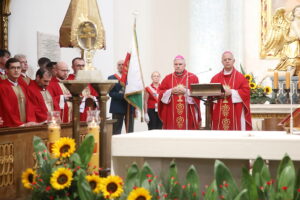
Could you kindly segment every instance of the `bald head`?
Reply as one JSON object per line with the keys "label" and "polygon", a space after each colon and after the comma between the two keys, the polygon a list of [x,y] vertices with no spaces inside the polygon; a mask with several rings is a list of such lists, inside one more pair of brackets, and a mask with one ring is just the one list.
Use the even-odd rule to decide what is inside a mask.
{"label": "bald head", "polygon": [[67,79],[69,71],[67,64],[64,62],[58,62],[56,65],[55,69],[56,71],[56,77],[62,80],[63,80]]}
{"label": "bald head", "polygon": [[117,69],[120,74],[122,74],[123,64],[124,66],[124,60],[119,60],[117,63]]}
{"label": "bald head", "polygon": [[235,61],[234,57],[232,53],[233,52],[227,51],[225,51],[222,55],[222,63],[224,67],[225,72],[226,71],[231,71],[233,69]]}

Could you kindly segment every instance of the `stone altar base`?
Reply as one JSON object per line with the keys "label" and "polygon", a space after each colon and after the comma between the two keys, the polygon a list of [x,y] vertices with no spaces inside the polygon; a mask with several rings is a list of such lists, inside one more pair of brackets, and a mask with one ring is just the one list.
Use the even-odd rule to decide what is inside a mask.
{"label": "stone altar base", "polygon": [[216,159],[223,161],[230,170],[234,178],[239,182],[242,172],[242,167],[249,167],[250,160],[254,159],[259,155],[269,163],[269,167],[272,175],[275,179],[277,167],[284,154],[288,153],[293,160],[296,168],[300,168],[300,155],[297,150],[300,144],[300,136],[292,135],[288,135],[284,132],[271,132],[265,131],[257,132],[253,131],[251,132],[241,131],[237,132],[231,131],[177,131],[157,130],[155,131],[139,132],[135,133],[113,136],[112,143],[112,167],[113,173],[126,178],[127,169],[131,166],[132,162],[136,162],[141,167],[145,161],[149,163],[156,175],[166,174],[168,170],[170,162],[174,159],[177,163],[180,181],[184,179],[187,169],[193,164],[196,168],[199,174],[201,185],[203,186],[211,183],[214,177],[214,163]]}

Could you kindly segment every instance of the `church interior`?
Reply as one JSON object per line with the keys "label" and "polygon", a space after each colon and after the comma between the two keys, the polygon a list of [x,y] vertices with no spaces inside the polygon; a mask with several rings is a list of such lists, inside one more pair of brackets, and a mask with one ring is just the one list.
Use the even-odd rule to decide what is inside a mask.
{"label": "church interior", "polygon": [[[63,93],[54,98],[57,89],[49,83],[49,93],[53,99],[52,112],[42,111],[45,118],[34,125],[5,126],[7,111],[0,111],[0,200],[21,199],[126,199],[134,200],[167,199],[270,199],[300,199],[300,176],[299,172],[300,160],[298,149],[300,142],[300,29],[300,0],[241,0],[159,0],[68,0],[28,0],[24,1],[2,0],[1,5],[0,49],[8,50],[12,58],[16,55],[25,55],[28,63],[27,76],[33,81],[38,79],[37,71],[42,70],[37,61],[42,57],[47,57],[65,72],[58,81]],[[248,94],[238,93],[238,108],[234,107],[235,100],[228,100],[232,107],[221,107],[217,111],[213,106],[218,102],[227,103],[227,92],[238,86],[229,85],[232,78],[224,79],[224,84],[212,81],[219,73],[226,76],[226,55],[232,62],[231,74],[237,73],[245,79]],[[217,112],[227,116],[226,109],[234,108],[232,116],[241,115],[235,122],[238,129],[227,129],[222,120],[223,129],[215,128]],[[172,130],[153,130],[149,129],[150,103],[142,102],[150,98],[156,101],[151,108],[162,121],[160,128]],[[115,95],[125,94],[127,114],[122,116],[120,128],[116,130],[119,118],[112,110],[122,110],[114,102]],[[130,69],[136,62],[139,67],[135,69],[141,78],[135,77],[141,92],[130,91]],[[86,63],[87,73],[73,72],[74,57]],[[4,109],[3,99],[10,96],[1,89],[5,78],[0,77],[0,109]],[[56,184],[50,181],[61,166],[65,168]],[[163,189],[156,175],[171,179]],[[176,76],[176,64],[181,65],[184,59],[184,73]],[[63,143],[70,149],[74,148],[73,155],[61,152]],[[74,29],[75,24],[86,19],[96,23],[86,23]],[[142,100],[130,99],[130,94],[141,94]],[[48,73],[56,77],[51,70],[41,71],[40,79]],[[4,65],[7,71],[13,66],[8,62]],[[82,116],[88,106],[90,110],[86,116]],[[84,93],[88,87],[90,91],[87,98]],[[159,75],[158,82],[153,78],[155,73]],[[118,69],[122,60],[123,72]],[[112,191],[106,189],[114,183]],[[74,139],[57,142],[69,137]],[[122,79],[126,68],[126,80]],[[192,104],[198,104],[193,112]],[[61,148],[55,156],[55,148]],[[233,91],[228,98],[235,97]],[[116,179],[109,184],[110,177]],[[173,94],[174,82],[177,89]],[[117,181],[117,175],[124,178]],[[183,118],[178,117],[184,110]],[[92,27],[92,32],[84,32]],[[171,95],[178,96],[175,101]],[[57,106],[61,113],[55,112]],[[64,89],[69,91],[66,97]],[[171,101],[173,107],[167,107]],[[85,77],[80,79],[79,74]]]}

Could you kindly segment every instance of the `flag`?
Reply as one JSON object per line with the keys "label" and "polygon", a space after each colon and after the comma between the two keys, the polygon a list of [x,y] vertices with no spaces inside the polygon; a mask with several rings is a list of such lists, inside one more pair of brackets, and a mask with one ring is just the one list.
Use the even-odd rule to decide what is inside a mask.
{"label": "flag", "polygon": [[121,81],[120,81],[122,85],[125,85],[125,92],[124,97],[129,104],[130,104],[141,111],[142,111],[143,107],[143,102],[142,93],[144,89],[144,84],[139,57],[138,44],[136,32],[136,27],[134,23],[133,39],[130,49],[130,50],[127,54],[124,63],[122,73]]}

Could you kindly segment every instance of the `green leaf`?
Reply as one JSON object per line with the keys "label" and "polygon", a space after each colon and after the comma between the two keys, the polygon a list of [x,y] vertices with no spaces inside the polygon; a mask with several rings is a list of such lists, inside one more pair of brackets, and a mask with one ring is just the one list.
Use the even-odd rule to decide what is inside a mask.
{"label": "green leaf", "polygon": [[243,68],[242,64],[240,64],[241,73],[244,75],[246,74]]}
{"label": "green leaf", "polygon": [[191,200],[198,200],[200,197],[200,192],[199,190],[200,186],[200,182],[198,174],[196,169],[192,164],[188,170],[186,175],[186,179],[185,184],[186,188],[184,189],[183,190],[183,197],[188,199]]}
{"label": "green leaf", "polygon": [[295,180],[295,171],[294,167],[290,166],[287,166],[281,171],[280,176],[278,182],[278,192],[282,199],[293,199],[294,194]]}
{"label": "green leaf", "polygon": [[245,199],[251,200],[254,199],[259,199],[258,196],[257,188],[255,182],[254,178],[249,174],[249,170],[245,168],[242,168],[242,179],[241,183],[242,187],[243,188],[247,190]]}
{"label": "green leaf", "polygon": [[300,200],[300,192],[298,192],[298,189],[300,189],[300,169],[298,169],[297,174],[295,185],[294,198],[295,196],[294,200]]}
{"label": "green leaf", "polygon": [[48,150],[41,138],[37,136],[34,136],[33,139],[33,144],[34,150],[36,154],[38,163],[38,166],[41,167],[47,163],[51,158]]}
{"label": "green leaf", "polygon": [[135,185],[136,187],[138,183],[139,173],[139,169],[136,163],[133,163],[130,168],[129,168],[127,172],[127,176],[125,180],[125,193],[129,193],[133,188]]}
{"label": "green leaf", "polygon": [[74,162],[75,166],[82,166],[82,163],[79,155],[77,154],[79,153],[73,153],[70,157],[70,161],[73,162]]}
{"label": "green leaf", "polygon": [[259,156],[260,157],[257,157],[253,164],[252,173],[253,174],[260,173],[262,169],[265,164],[263,159]]}
{"label": "green leaf", "polygon": [[281,174],[281,173],[286,166],[293,166],[293,164],[290,158],[286,153],[283,159],[282,159],[277,170],[277,180],[278,180]]}
{"label": "green leaf", "polygon": [[142,185],[144,181],[147,181],[148,183],[148,176],[150,175],[152,179],[154,175],[154,174],[151,168],[147,162],[145,162],[141,170],[139,179],[139,183]]}
{"label": "green leaf", "polygon": [[[230,170],[226,167],[224,163],[218,160],[216,160],[215,163],[214,170],[217,188],[218,188],[218,194],[225,197],[225,199],[233,199],[239,194],[239,190],[231,174]],[[226,188],[224,183],[228,184]]]}
{"label": "green leaf", "polygon": [[86,167],[88,164],[90,160],[93,153],[94,147],[94,137],[90,134],[88,134],[82,142],[80,146],[77,151],[77,152],[80,157],[82,164]]}
{"label": "green leaf", "polygon": [[78,192],[80,199],[81,200],[90,200],[94,199],[94,197],[90,186],[85,177],[86,175],[83,170],[78,170],[79,181],[77,181]]}
{"label": "green leaf", "polygon": [[[241,191],[234,199],[235,200],[244,200],[247,192],[247,189],[245,189]],[[257,200],[255,199],[250,199],[253,200]]]}
{"label": "green leaf", "polygon": [[218,199],[218,195],[216,183],[215,179],[207,189],[206,189],[204,197],[204,200],[216,200]]}
{"label": "green leaf", "polygon": [[179,183],[178,175],[178,171],[176,163],[175,164],[174,159],[170,164],[169,168],[168,175],[166,182],[166,191],[170,199],[178,199],[180,197],[181,187]]}

